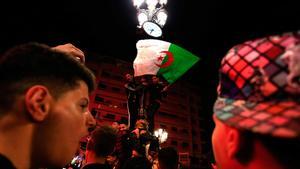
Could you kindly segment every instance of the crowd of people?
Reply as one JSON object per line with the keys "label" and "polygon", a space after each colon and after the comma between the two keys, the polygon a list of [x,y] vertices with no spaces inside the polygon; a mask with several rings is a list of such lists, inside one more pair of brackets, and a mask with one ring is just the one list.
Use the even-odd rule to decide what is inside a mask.
{"label": "crowd of people", "polygon": [[[115,127],[103,125],[95,128],[96,122],[88,109],[89,101],[89,94],[93,91],[95,84],[95,78],[93,74],[84,64],[84,55],[80,50],[70,44],[53,47],[36,43],[27,43],[10,49],[0,57],[0,167],[5,169],[52,168],[60,168],[68,164],[77,152],[77,159],[82,158],[84,162],[79,166],[85,169],[92,168],[117,168],[128,169],[143,168],[178,169],[178,152],[172,147],[161,148],[156,138],[152,136],[148,121],[153,125],[152,116],[159,106],[159,97],[152,98],[145,91],[138,97],[128,94],[131,102],[139,102],[138,110],[130,111],[130,115],[137,118],[131,120],[129,129],[126,123],[115,124]],[[213,119],[216,125],[212,136],[212,143],[215,160],[211,167],[221,169],[300,169],[300,164],[298,159],[300,135],[300,35],[298,31],[279,35],[267,37],[245,42],[232,48],[222,60],[220,71],[220,80],[218,90],[218,97],[215,103]],[[84,156],[78,156],[79,139],[88,134],[90,128],[94,129],[88,140]],[[140,90],[150,90],[150,87],[138,89],[137,85],[127,85],[128,93]],[[143,86],[150,85],[147,80],[141,78],[140,81]],[[151,85],[155,83],[157,77],[153,76]],[[146,117],[140,119],[141,114]]]}

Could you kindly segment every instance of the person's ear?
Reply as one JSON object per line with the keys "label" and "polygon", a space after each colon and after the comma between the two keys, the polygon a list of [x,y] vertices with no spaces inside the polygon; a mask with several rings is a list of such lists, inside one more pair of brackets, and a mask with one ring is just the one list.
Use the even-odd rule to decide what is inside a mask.
{"label": "person's ear", "polygon": [[37,122],[40,122],[44,120],[47,116],[49,112],[50,106],[50,100],[51,96],[48,90],[45,86],[40,85],[36,85],[31,87],[26,91],[25,98],[25,103],[27,111],[31,119]]}
{"label": "person's ear", "polygon": [[233,158],[235,158],[235,156],[239,150],[239,149],[241,142],[241,137],[240,133],[237,129],[231,128],[226,129],[228,130],[228,134],[226,138],[226,142],[227,152],[228,157]]}

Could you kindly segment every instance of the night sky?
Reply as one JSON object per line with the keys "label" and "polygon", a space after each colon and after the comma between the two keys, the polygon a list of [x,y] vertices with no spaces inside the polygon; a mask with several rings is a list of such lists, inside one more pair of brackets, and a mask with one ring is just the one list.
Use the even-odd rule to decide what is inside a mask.
{"label": "night sky", "polygon": [[[272,34],[296,30],[300,28],[300,21],[299,7],[293,0],[275,1],[251,0],[247,1],[213,0],[169,0],[167,7],[169,17],[164,28],[164,40],[174,43],[185,48],[200,57],[201,61],[196,65],[183,77],[199,86],[204,105],[203,109],[204,113],[204,117],[211,117],[212,105],[215,98],[215,90],[218,78],[217,72],[220,60],[232,46],[246,40]],[[136,23],[137,25],[136,12],[130,0],[75,1],[68,1],[42,0],[38,2],[24,1],[23,2],[17,1],[1,2],[0,7],[0,37],[1,41],[0,52],[2,52],[12,45],[30,41],[35,41],[45,43],[52,46],[69,42],[72,43],[87,53],[87,58],[96,56],[89,55],[90,52],[98,52],[100,56],[107,56],[122,59],[131,62],[134,60],[136,53],[135,43],[142,37],[137,32]]]}
{"label": "night sky", "polygon": [[[21,2],[12,0],[8,2],[1,2],[0,15],[0,35],[1,41],[0,52],[15,44],[31,41],[37,41],[51,45],[55,45],[70,42],[87,52],[91,51],[99,53],[100,55],[118,58],[132,62],[136,54],[135,42],[142,37],[137,33],[136,23],[137,25],[136,12],[130,0],[83,1],[71,1],[45,0],[38,2],[27,1]],[[164,35],[163,39],[181,46],[202,58],[201,62],[190,71],[198,74],[197,79],[193,79],[194,81],[209,80],[210,77],[215,75],[216,70],[219,65],[220,59],[233,45],[246,40],[285,31],[296,30],[300,27],[298,6],[291,0],[286,0],[281,2],[258,0],[245,1],[217,0],[202,1],[198,0],[169,0],[167,7],[169,15],[164,31]]]}

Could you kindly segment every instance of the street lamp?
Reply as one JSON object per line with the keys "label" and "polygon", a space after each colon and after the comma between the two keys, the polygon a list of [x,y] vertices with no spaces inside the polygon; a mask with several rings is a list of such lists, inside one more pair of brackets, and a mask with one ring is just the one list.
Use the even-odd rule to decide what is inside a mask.
{"label": "street lamp", "polygon": [[[157,32],[162,32],[162,30],[161,30],[164,26],[168,17],[167,12],[165,9],[166,3],[167,5],[167,0],[133,0],[133,4],[137,10],[137,18],[139,23],[140,24],[136,27],[144,29],[147,34],[151,36],[158,37],[162,36],[158,33],[154,33]],[[148,22],[152,22],[150,28],[148,23],[145,27],[144,24]],[[158,26],[153,26],[153,24],[157,25]]]}
{"label": "street lamp", "polygon": [[154,135],[158,138],[160,144],[161,143],[162,143],[166,141],[168,137],[168,134],[166,130],[164,129],[160,129],[162,128],[159,129],[154,131]]}

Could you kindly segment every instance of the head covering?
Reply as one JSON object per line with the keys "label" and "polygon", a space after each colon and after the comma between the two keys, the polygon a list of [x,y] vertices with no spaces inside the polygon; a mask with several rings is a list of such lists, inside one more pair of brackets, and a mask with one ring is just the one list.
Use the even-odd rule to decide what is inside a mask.
{"label": "head covering", "polygon": [[249,130],[255,133],[266,134],[278,137],[292,138],[300,136],[300,43],[300,32],[294,32],[280,35],[271,36],[249,41],[235,46],[226,54],[221,63],[221,67],[219,71],[220,75],[220,79],[218,89],[218,97],[214,106],[214,111],[217,118],[228,125],[243,130]]}

